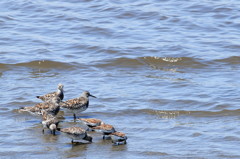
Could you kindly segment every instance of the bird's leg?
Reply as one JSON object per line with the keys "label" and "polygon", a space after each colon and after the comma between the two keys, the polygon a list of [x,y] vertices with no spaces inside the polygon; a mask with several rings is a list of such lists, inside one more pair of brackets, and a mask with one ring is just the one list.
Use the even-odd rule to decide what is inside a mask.
{"label": "bird's leg", "polygon": [[74,143],[73,140],[73,138],[71,142],[73,144]]}
{"label": "bird's leg", "polygon": [[42,133],[44,134],[44,129],[42,129]]}
{"label": "bird's leg", "polygon": [[119,142],[113,142],[113,146],[115,146],[119,145]]}
{"label": "bird's leg", "polygon": [[74,121],[76,121],[76,116],[74,112]]}
{"label": "bird's leg", "polygon": [[55,135],[55,130],[52,130],[52,134]]}

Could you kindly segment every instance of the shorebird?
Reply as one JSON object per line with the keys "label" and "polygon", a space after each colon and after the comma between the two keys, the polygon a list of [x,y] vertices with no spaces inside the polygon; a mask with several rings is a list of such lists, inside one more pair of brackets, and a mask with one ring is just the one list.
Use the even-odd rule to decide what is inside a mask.
{"label": "shorebird", "polygon": [[90,118],[80,118],[77,120],[79,120],[89,127],[94,127],[98,126],[102,124],[104,124],[100,119]]}
{"label": "shorebird", "polygon": [[89,96],[96,98],[95,96],[91,95],[88,91],[84,91],[79,98],[77,98],[71,99],[61,103],[61,107],[64,108],[71,110],[73,114],[74,118],[75,121],[76,119],[76,114],[86,110],[88,108],[89,104]]}
{"label": "shorebird", "polygon": [[92,127],[92,130],[99,132],[101,132],[103,135],[103,139],[106,139],[110,137],[109,135],[115,132],[116,132],[115,128],[111,125],[103,123],[104,124],[102,124],[98,126]]}
{"label": "shorebird", "polygon": [[74,142],[74,140],[85,140],[91,142],[92,142],[92,137],[88,135],[86,131],[83,129],[79,127],[70,127],[68,128],[64,128],[60,129],[61,132],[65,134],[65,135],[71,139],[72,139],[72,145]]}
{"label": "shorebird", "polygon": [[120,132],[115,132],[111,134],[110,135],[110,136],[112,140],[113,145],[119,145],[126,144],[127,137],[124,133]]}
{"label": "shorebird", "polygon": [[58,125],[60,121],[54,116],[50,114],[49,114],[44,110],[42,110],[42,123],[43,127],[42,131],[44,134],[44,129],[48,128],[51,132],[54,136],[57,129],[58,129]]}
{"label": "shorebird", "polygon": [[40,99],[41,99],[41,100],[46,102],[47,101],[51,100],[52,98],[57,96],[58,97],[62,100],[63,100],[64,96],[63,89],[64,85],[62,84],[58,84],[58,87],[56,92],[52,92],[44,95],[42,96],[35,96]]}
{"label": "shorebird", "polygon": [[60,101],[61,101],[59,97],[55,97],[50,100],[52,101],[48,101],[43,103],[39,103],[34,106],[26,107],[22,107],[18,110],[21,112],[25,112],[23,111],[28,112],[32,114],[41,115],[42,115],[42,112],[40,111],[44,110],[49,114],[51,114],[55,116],[59,112],[60,108],[60,104],[59,106]]}

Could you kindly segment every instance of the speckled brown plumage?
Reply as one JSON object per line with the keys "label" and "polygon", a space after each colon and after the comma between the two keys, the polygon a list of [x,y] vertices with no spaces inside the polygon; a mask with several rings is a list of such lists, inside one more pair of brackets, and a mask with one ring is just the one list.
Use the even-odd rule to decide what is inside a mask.
{"label": "speckled brown plumage", "polygon": [[60,84],[58,84],[58,88],[56,92],[53,92],[46,94],[42,96],[35,96],[38,98],[42,100],[42,101],[46,101],[45,102],[50,100],[54,97],[59,97],[62,101],[64,97],[64,94],[63,89],[64,85]]}
{"label": "speckled brown plumage", "polygon": [[75,140],[86,140],[90,142],[92,142],[92,137],[90,136],[88,136],[87,132],[83,129],[79,127],[70,127],[68,128],[64,128],[59,130],[66,135],[68,137],[72,139],[72,144],[74,141]]}
{"label": "speckled brown plumage", "polygon": [[62,127],[61,132],[69,134],[80,135],[84,134],[85,135],[86,133],[87,132],[83,129],[79,127],[71,127],[67,128],[63,128]]}
{"label": "speckled brown plumage", "polygon": [[52,134],[55,135],[55,131],[58,129],[58,125],[60,121],[54,116],[50,114],[49,114],[44,110],[42,110],[42,120],[43,130],[42,130],[44,134],[44,129],[46,128],[50,129]]}
{"label": "speckled brown plumage", "polygon": [[107,124],[104,124],[104,123],[100,125],[95,127],[92,127],[93,130],[98,131],[103,133],[103,135],[108,135],[114,132],[115,132],[115,128],[111,125]]}
{"label": "speckled brown plumage", "polygon": [[115,132],[111,134],[110,135],[114,146],[115,145],[122,145],[128,143],[126,142],[127,138],[127,137],[124,133],[120,132]]}
{"label": "speckled brown plumage", "polygon": [[93,127],[101,125],[103,123],[100,119],[90,118],[79,118],[78,120],[82,121],[83,123],[90,127]]}
{"label": "speckled brown plumage", "polygon": [[110,135],[114,135],[117,136],[122,137],[126,136],[125,133],[119,132],[115,132]]}
{"label": "speckled brown plumage", "polygon": [[96,98],[95,96],[91,95],[88,91],[84,91],[79,98],[77,98],[71,99],[61,103],[61,107],[64,108],[71,110],[73,112],[74,120],[76,119],[76,113],[79,113],[86,110],[88,108],[89,104],[89,96],[95,97]]}
{"label": "speckled brown plumage", "polygon": [[23,111],[38,115],[40,115],[43,113],[40,111],[44,110],[49,114],[55,115],[59,112],[60,108],[59,104],[60,100],[58,97],[55,97],[50,101],[42,103],[39,103],[34,106],[27,107],[23,107],[18,110],[21,112],[25,112]]}

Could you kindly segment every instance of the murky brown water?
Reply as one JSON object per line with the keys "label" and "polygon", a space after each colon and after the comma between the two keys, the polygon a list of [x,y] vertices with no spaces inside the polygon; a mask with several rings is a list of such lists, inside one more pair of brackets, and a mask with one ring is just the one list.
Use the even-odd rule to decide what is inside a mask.
{"label": "murky brown water", "polygon": [[[0,118],[1,122],[0,143],[0,158],[135,158],[240,158],[239,146],[240,136],[239,126],[240,120],[239,76],[240,72],[240,27],[239,20],[240,2],[236,0],[230,1],[223,0],[217,1],[179,1],[175,0],[153,1],[138,1],[124,0],[120,1],[76,0],[65,1],[61,0],[46,1],[12,0],[0,2],[1,13],[0,18],[0,77],[1,83]],[[127,145],[113,146],[111,141],[103,141],[101,135],[96,133],[91,133],[94,139],[92,144],[71,145],[70,140],[58,132],[55,137],[48,133],[42,134],[41,118],[24,113],[17,113],[16,109],[22,106],[30,106],[40,102],[35,96],[54,91],[58,83],[63,83],[65,87],[65,100],[77,97],[85,90],[89,90],[98,99],[90,99],[90,106],[81,116],[99,118],[115,126],[117,130],[125,132],[128,137]],[[80,124],[73,122],[71,112],[60,112],[65,117],[60,127],[66,127]]]}

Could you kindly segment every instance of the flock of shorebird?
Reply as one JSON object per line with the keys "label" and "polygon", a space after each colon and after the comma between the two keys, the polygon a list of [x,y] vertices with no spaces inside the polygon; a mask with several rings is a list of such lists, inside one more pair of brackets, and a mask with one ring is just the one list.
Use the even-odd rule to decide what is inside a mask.
{"label": "flock of shorebird", "polygon": [[[42,127],[43,125],[42,133],[45,129],[49,129],[54,136],[56,131],[59,131],[67,136],[72,140],[72,144],[77,140],[85,140],[92,143],[92,136],[88,135],[87,131],[94,131],[99,132],[103,134],[103,139],[111,139],[114,146],[115,145],[119,145],[126,144],[127,136],[121,132],[117,132],[113,126],[108,124],[105,124],[102,120],[93,118],[77,118],[78,113],[84,111],[88,108],[89,104],[89,96],[96,98],[95,96],[91,95],[88,91],[84,91],[79,98],[70,99],[66,101],[63,101],[64,97],[63,86],[62,84],[58,84],[58,88],[56,92],[49,93],[42,96],[37,96],[37,98],[41,99],[44,103],[39,103],[34,106],[28,107],[21,107],[18,112],[29,112],[29,113],[42,116]],[[80,127],[75,127],[77,126],[66,128],[59,128],[59,121],[56,115],[57,115],[61,108],[69,110],[73,113],[74,120],[76,123],[76,120],[81,122],[87,126],[86,130]]]}

